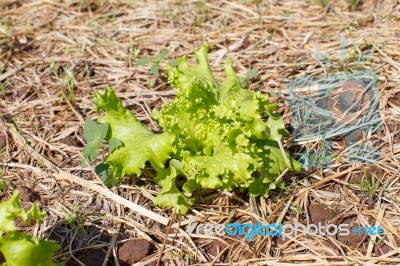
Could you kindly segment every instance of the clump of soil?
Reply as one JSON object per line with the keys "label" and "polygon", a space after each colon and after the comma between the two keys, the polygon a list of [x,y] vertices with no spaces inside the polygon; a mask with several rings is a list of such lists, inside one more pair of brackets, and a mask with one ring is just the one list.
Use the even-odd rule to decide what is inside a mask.
{"label": "clump of soil", "polygon": [[90,250],[80,256],[79,257],[80,261],[85,265],[103,265],[106,255],[106,251],[103,249],[90,249]]}
{"label": "clump of soil", "polygon": [[130,265],[140,261],[152,252],[153,248],[150,242],[144,239],[131,239],[131,240],[124,242],[120,247],[118,251],[118,257],[121,264],[121,265],[125,266],[126,265]]}
{"label": "clump of soil", "polygon": [[351,232],[353,228],[357,228],[356,229],[360,227],[360,225],[356,220],[355,218],[346,218],[339,224],[349,224],[350,235],[344,236],[337,234],[336,237],[337,240],[350,247],[355,248],[361,250],[362,248],[363,243],[365,242],[366,238],[364,235],[360,234],[361,235],[355,234]]}
{"label": "clump of soil", "polygon": [[[15,189],[20,192],[19,197],[21,207],[25,209],[25,210],[29,210],[32,206],[34,202],[39,200],[40,198],[39,194],[35,191],[25,186],[20,186]],[[18,218],[15,221],[17,227],[23,228],[24,230],[28,230],[29,228],[30,227],[35,225],[36,224],[36,220],[31,220],[30,223],[26,224],[23,223],[22,219]]]}
{"label": "clump of soil", "polygon": [[78,139],[76,136],[68,136],[66,137],[60,141],[60,142],[69,146],[79,147],[83,147],[83,145]]}
{"label": "clump of soil", "polygon": [[17,191],[18,189],[20,193],[19,197],[21,202],[33,202],[39,200],[40,198],[39,194],[30,188],[29,188],[25,186],[20,186],[16,188]]}
{"label": "clump of soil", "polygon": [[[48,237],[48,239],[53,241],[61,246],[61,250],[69,249],[70,245],[72,250],[76,250],[87,246],[87,239],[95,239],[90,236],[96,236],[96,239],[100,233],[99,239],[99,244],[110,243],[111,239],[110,235],[105,231],[100,231],[100,229],[94,226],[88,226],[84,228],[86,234],[81,236],[78,233],[75,238],[67,237],[65,235],[65,230],[68,225],[60,222],[57,226]],[[88,249],[77,251],[74,255],[78,260],[84,263],[84,265],[103,265],[104,259],[105,261],[108,245],[107,247],[99,248]],[[66,256],[66,257],[60,259],[68,265],[75,266],[81,265],[71,257]],[[112,256],[110,256],[106,265],[114,265],[113,262]],[[77,229],[67,229],[73,231]]]}
{"label": "clump of soil", "polygon": [[389,98],[389,103],[390,101],[393,105],[397,106],[400,106],[400,92],[396,93],[393,97]]}
{"label": "clump of soil", "polygon": [[[220,252],[228,246],[224,243],[218,240],[214,240],[204,248],[204,249],[206,253],[215,257],[219,256]],[[227,256],[228,252],[225,252],[218,260],[217,262],[227,262]]]}
{"label": "clump of soil", "polygon": [[374,251],[376,256],[380,256],[388,253],[392,250],[390,246],[389,246],[383,242],[378,243],[380,244],[374,246]]}
{"label": "clump of soil", "polygon": [[321,225],[326,225],[328,220],[332,219],[334,215],[333,211],[331,210],[326,206],[322,204],[311,204],[309,207],[309,211],[311,222],[311,223],[316,224],[321,223]]}

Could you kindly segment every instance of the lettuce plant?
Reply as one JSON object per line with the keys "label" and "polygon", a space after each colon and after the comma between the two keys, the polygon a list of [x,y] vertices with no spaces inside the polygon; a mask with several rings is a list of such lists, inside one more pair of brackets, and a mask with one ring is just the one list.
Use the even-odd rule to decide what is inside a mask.
{"label": "lettuce plant", "polygon": [[51,241],[38,238],[17,231],[15,219],[20,218],[24,224],[28,224],[31,220],[35,220],[41,222],[45,216],[45,212],[40,211],[37,205],[33,204],[29,210],[25,210],[20,206],[19,199],[19,191],[15,191],[10,199],[0,203],[0,251],[5,259],[5,263],[0,264],[4,266],[48,266],[57,265],[52,262],[52,254],[59,249],[59,246]]}
{"label": "lettuce plant", "polygon": [[[199,189],[221,189],[229,191],[236,187],[248,191],[251,196],[268,195],[270,190],[283,185],[283,181],[277,179],[285,169],[298,170],[300,165],[287,154],[283,154],[277,142],[287,135],[282,118],[274,113],[278,104],[271,104],[267,95],[257,92],[252,92],[243,88],[240,80],[234,70],[230,60],[224,64],[225,80],[219,83],[211,71],[208,60],[208,46],[204,45],[195,52],[197,63],[194,67],[189,64],[186,56],[179,58],[176,67],[168,66],[167,73],[169,82],[176,92],[176,98],[163,106],[160,110],[153,110],[153,117],[163,129],[163,133],[155,134],[136,119],[134,115],[124,107],[111,88],[107,87],[103,93],[96,91],[95,100],[97,111],[105,115],[97,119],[101,126],[93,125],[94,121],[88,120],[85,124],[84,135],[90,135],[87,146],[96,149],[104,139],[110,144],[109,153],[103,163],[97,167],[107,185],[113,185],[126,175],[140,175],[147,161],[157,172],[153,180],[162,187],[154,202],[161,207],[174,207],[178,213],[186,213],[194,203],[193,192]],[[92,137],[97,132],[102,132],[100,138]],[[88,162],[94,157],[83,155]],[[108,128],[107,133],[101,130],[104,125]],[[89,139],[97,139],[95,145]],[[177,182],[177,177],[184,182]]]}

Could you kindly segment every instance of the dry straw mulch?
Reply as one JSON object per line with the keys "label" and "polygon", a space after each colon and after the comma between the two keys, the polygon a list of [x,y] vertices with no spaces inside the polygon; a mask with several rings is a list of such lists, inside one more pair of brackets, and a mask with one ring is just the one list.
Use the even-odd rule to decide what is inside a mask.
{"label": "dry straw mulch", "polygon": [[[400,4],[396,1],[224,1],[173,1],[95,0],[2,0],[0,4],[0,135],[2,179],[7,181],[6,197],[16,188],[23,186],[33,189],[39,197],[39,202],[48,214],[45,224],[29,229],[33,234],[53,239],[63,246],[56,259],[75,265],[118,265],[118,249],[127,239],[144,238],[152,245],[143,254],[128,261],[155,264],[159,261],[167,265],[205,264],[224,265],[291,265],[297,263],[310,265],[387,264],[400,264],[399,201],[399,184],[400,137],[398,123],[400,119],[400,27]],[[170,51],[167,59],[188,54],[205,42],[211,46],[210,61],[215,71],[221,74],[221,63],[232,57],[236,70],[243,76],[248,69],[257,69],[257,77],[251,81],[250,87],[272,95],[289,126],[290,117],[285,96],[286,81],[293,78],[328,74],[328,70],[314,55],[320,50],[333,60],[339,58],[339,39],[347,39],[349,54],[355,58],[372,47],[372,58],[364,63],[362,68],[375,70],[379,78],[378,84],[384,125],[381,131],[368,136],[375,147],[381,151],[382,159],[378,164],[348,164],[342,159],[343,140],[335,140],[334,151],[338,158],[333,168],[308,171],[284,177],[289,187],[287,191],[276,191],[268,198],[249,199],[244,193],[207,191],[196,195],[198,204],[188,216],[176,217],[171,210],[161,210],[150,201],[160,189],[152,183],[150,174],[107,190],[90,168],[80,169],[83,119],[96,117],[92,100],[94,91],[108,85],[113,86],[126,105],[148,126],[158,129],[150,117],[150,110],[175,96],[163,73],[151,84],[152,75],[148,66],[139,66],[136,59],[146,55],[154,56],[164,48]],[[299,235],[284,240],[259,236],[249,242],[239,237],[209,237],[202,234],[189,236],[185,234],[189,218],[196,216],[202,222],[221,223],[230,221],[255,222],[349,223],[355,226],[381,225],[386,237],[314,237]],[[168,60],[162,60],[160,69],[165,69]],[[132,244],[133,253],[138,253],[139,246]],[[289,139],[285,145],[290,148],[293,142]],[[180,231],[175,225],[180,220]]]}

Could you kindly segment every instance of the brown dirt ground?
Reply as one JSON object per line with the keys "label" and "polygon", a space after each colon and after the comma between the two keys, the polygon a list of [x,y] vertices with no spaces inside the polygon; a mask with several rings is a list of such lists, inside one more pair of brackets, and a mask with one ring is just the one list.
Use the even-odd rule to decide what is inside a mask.
{"label": "brown dirt ground", "polygon": [[[48,214],[45,222],[38,227],[37,235],[51,238],[62,246],[54,259],[72,265],[118,265],[140,262],[149,265],[205,265],[212,262],[216,265],[285,265],[300,264],[315,265],[382,264],[400,264],[400,209],[399,205],[400,117],[400,4],[393,0],[330,1],[314,0],[303,1],[247,0],[233,2],[221,0],[209,1],[165,1],[161,2],[126,0],[1,0],[0,5],[0,160],[1,179],[7,180],[7,190],[0,195],[2,199],[9,197],[14,189],[23,188],[25,201],[36,201]],[[287,80],[307,76],[321,76],[327,71],[314,54],[320,50],[332,58],[339,58],[339,39],[348,39],[348,50],[359,56],[369,48],[373,49],[372,58],[363,64],[363,69],[374,69],[377,73],[384,129],[367,137],[380,151],[383,159],[371,169],[371,165],[349,165],[340,155],[344,148],[340,141],[334,144],[334,152],[340,156],[331,169],[308,171],[283,177],[290,187],[284,192],[274,191],[269,198],[250,199],[239,192],[202,192],[197,195],[198,203],[187,216],[174,216],[171,209],[164,210],[154,205],[151,200],[159,190],[149,178],[137,181],[127,181],[109,190],[99,190],[101,184],[90,168],[82,169],[80,163],[83,143],[82,128],[84,119],[97,117],[92,101],[95,90],[110,85],[141,121],[154,130],[159,129],[149,116],[150,110],[174,97],[174,92],[167,83],[165,74],[152,75],[148,66],[139,66],[136,59],[146,55],[154,56],[163,48],[171,52],[159,66],[164,70],[169,59],[186,54],[193,60],[192,52],[206,41],[210,46],[210,63],[220,78],[222,73],[221,63],[231,57],[239,74],[244,75],[248,69],[257,69],[257,75],[250,83],[250,89],[258,89],[273,96],[271,100],[280,104],[280,111],[289,127],[290,120],[285,93]],[[366,226],[378,224],[384,228],[384,238],[329,237],[325,238],[300,235],[284,240],[258,236],[249,242],[240,237],[208,237],[204,235],[193,235],[189,238],[174,228],[167,229],[166,220],[181,221],[181,229],[185,231],[192,215],[212,223],[233,222],[281,222],[285,223],[321,221],[339,223],[344,221]],[[116,194],[151,211],[152,219],[126,205]],[[125,251],[123,246],[143,238],[141,246],[134,244]],[[284,144],[290,149],[292,141]],[[150,80],[156,78],[152,86]]]}

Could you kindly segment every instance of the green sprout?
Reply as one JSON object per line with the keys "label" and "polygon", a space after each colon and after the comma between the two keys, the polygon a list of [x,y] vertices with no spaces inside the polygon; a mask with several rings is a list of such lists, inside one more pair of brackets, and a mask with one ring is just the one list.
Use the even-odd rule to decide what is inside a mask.
{"label": "green sprout", "polygon": [[[160,67],[159,65],[161,61],[162,60],[168,55],[169,51],[166,49],[162,49],[158,54],[156,57],[152,58],[145,56],[141,58],[139,58],[137,62],[138,64],[139,65],[144,66],[150,64],[151,64],[150,72],[154,75],[159,75]],[[156,84],[156,78],[154,78],[150,80],[150,85],[153,86]]]}
{"label": "green sprout", "polygon": [[243,88],[245,88],[247,85],[248,81],[249,81],[255,77],[257,73],[258,72],[254,69],[250,69],[250,71],[249,69],[244,77],[239,77],[240,82]]}

